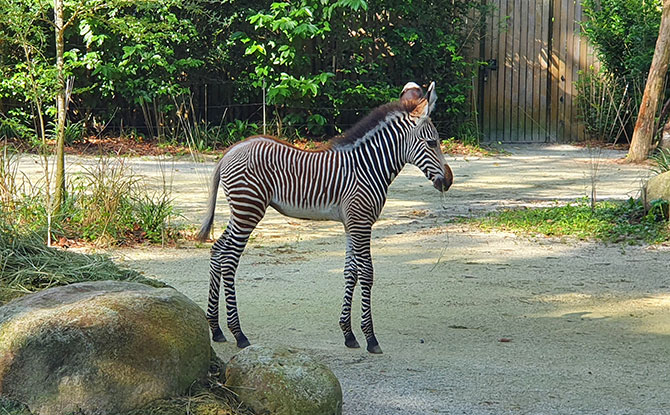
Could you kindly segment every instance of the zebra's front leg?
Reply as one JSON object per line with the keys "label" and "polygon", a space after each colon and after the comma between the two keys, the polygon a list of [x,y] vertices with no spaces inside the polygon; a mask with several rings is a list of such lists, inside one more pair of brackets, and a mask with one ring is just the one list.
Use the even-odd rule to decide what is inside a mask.
{"label": "zebra's front leg", "polygon": [[347,232],[345,268],[344,266],[345,290],[342,311],[339,322],[342,331],[345,339],[345,345],[350,348],[359,348],[360,346],[353,333],[351,326],[351,311],[353,295],[357,280],[357,273],[355,259],[352,250],[352,244],[350,235]]}
{"label": "zebra's front leg", "polygon": [[355,257],[358,278],[361,288],[361,302],[362,316],[361,327],[367,342],[367,351],[376,354],[381,354],[382,352],[374,333],[371,305],[371,291],[373,283],[373,266],[370,251],[370,239],[371,229],[353,234],[352,235],[353,252]]}

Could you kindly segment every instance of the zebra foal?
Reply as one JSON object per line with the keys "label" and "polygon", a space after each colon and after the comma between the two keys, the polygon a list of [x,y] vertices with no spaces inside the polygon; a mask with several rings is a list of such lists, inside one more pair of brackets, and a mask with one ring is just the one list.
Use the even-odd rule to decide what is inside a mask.
{"label": "zebra foal", "polygon": [[354,288],[358,282],[361,286],[362,318],[361,327],[367,342],[367,350],[372,353],[382,352],[374,333],[370,301],[373,282],[373,266],[370,253],[371,229],[384,206],[389,185],[408,162],[420,168],[436,189],[444,192],[451,186],[453,175],[440,150],[438,133],[429,116],[436,103],[435,83],[431,83],[425,96],[417,84],[408,83],[403,90],[400,100],[381,106],[342,135],[331,140],[325,150],[305,151],[272,137],[264,136],[251,137],[229,148],[217,164],[214,172],[207,213],[197,238],[205,241],[212,226],[219,184],[223,187],[230,209],[230,218],[224,233],[211,247],[210,281],[207,317],[214,341],[225,341],[219,322],[219,297],[222,280],[225,297],[228,327],[236,339],[239,348],[250,344],[241,329],[237,309],[234,280],[240,257],[252,232],[270,206],[286,216],[303,219],[332,220],[343,223],[346,235],[345,294],[339,323],[345,338],[345,346],[352,348],[360,347],[351,329],[351,306]]}

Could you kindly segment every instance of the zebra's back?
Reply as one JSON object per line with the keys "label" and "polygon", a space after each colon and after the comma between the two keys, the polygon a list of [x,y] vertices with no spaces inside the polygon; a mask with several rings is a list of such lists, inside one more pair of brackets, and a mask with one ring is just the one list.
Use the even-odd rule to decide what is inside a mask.
{"label": "zebra's back", "polygon": [[315,151],[302,150],[281,141],[267,137],[253,137],[230,149],[222,161],[221,177],[225,194],[229,196],[230,183],[243,181],[255,187],[254,192],[259,194],[265,204],[271,206],[284,215],[302,219],[342,221],[342,207],[348,196],[352,193],[355,183],[351,156],[345,153],[331,150]]}

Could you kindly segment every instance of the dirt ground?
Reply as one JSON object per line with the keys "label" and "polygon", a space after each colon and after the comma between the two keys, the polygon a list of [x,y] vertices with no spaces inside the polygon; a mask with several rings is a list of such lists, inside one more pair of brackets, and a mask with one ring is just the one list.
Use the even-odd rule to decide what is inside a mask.
{"label": "dirt ground", "polygon": [[[506,233],[485,233],[446,222],[452,216],[474,215],[507,206],[540,205],[569,200],[590,194],[592,172],[598,167],[597,197],[624,199],[637,194],[649,168],[616,163],[624,153],[606,150],[593,152],[571,146],[507,147],[508,155],[486,158],[447,157],[456,178],[444,201],[417,169],[409,165],[390,188],[389,200],[373,232],[372,251],[376,274],[372,302],[376,333],[385,354],[377,355],[344,347],[338,321],[343,291],[344,236],[339,223],[292,220],[270,210],[252,237],[238,270],[237,287],[242,327],[252,343],[303,348],[332,367],[344,390],[344,414],[670,414],[670,248],[614,245],[535,237],[519,237]],[[204,307],[207,301],[208,245],[174,248],[139,248],[115,250],[111,254],[121,263],[165,281]],[[173,182],[175,200],[188,224],[199,224],[207,201],[206,186],[212,165],[181,161],[161,163]],[[154,158],[127,161],[141,175],[161,177]],[[237,352],[234,342],[213,345],[224,360]],[[224,227],[227,211],[223,197],[217,207],[217,233]],[[67,160],[74,171],[92,160],[72,157]],[[359,291],[355,292],[354,322],[360,322]],[[24,170],[38,168],[25,159]],[[363,340],[359,327],[354,332]]]}

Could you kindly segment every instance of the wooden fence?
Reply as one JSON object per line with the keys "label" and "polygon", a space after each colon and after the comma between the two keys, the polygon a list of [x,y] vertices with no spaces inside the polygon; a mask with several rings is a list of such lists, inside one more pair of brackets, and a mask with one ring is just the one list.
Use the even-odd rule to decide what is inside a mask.
{"label": "wooden fence", "polygon": [[496,9],[488,19],[479,47],[479,58],[490,63],[488,68],[482,70],[475,87],[482,130],[486,141],[515,142],[556,142],[573,141],[584,137],[584,130],[578,119],[575,84],[580,72],[598,64],[592,49],[585,38],[581,36],[581,27],[579,23],[583,19],[581,0],[485,0]]}

